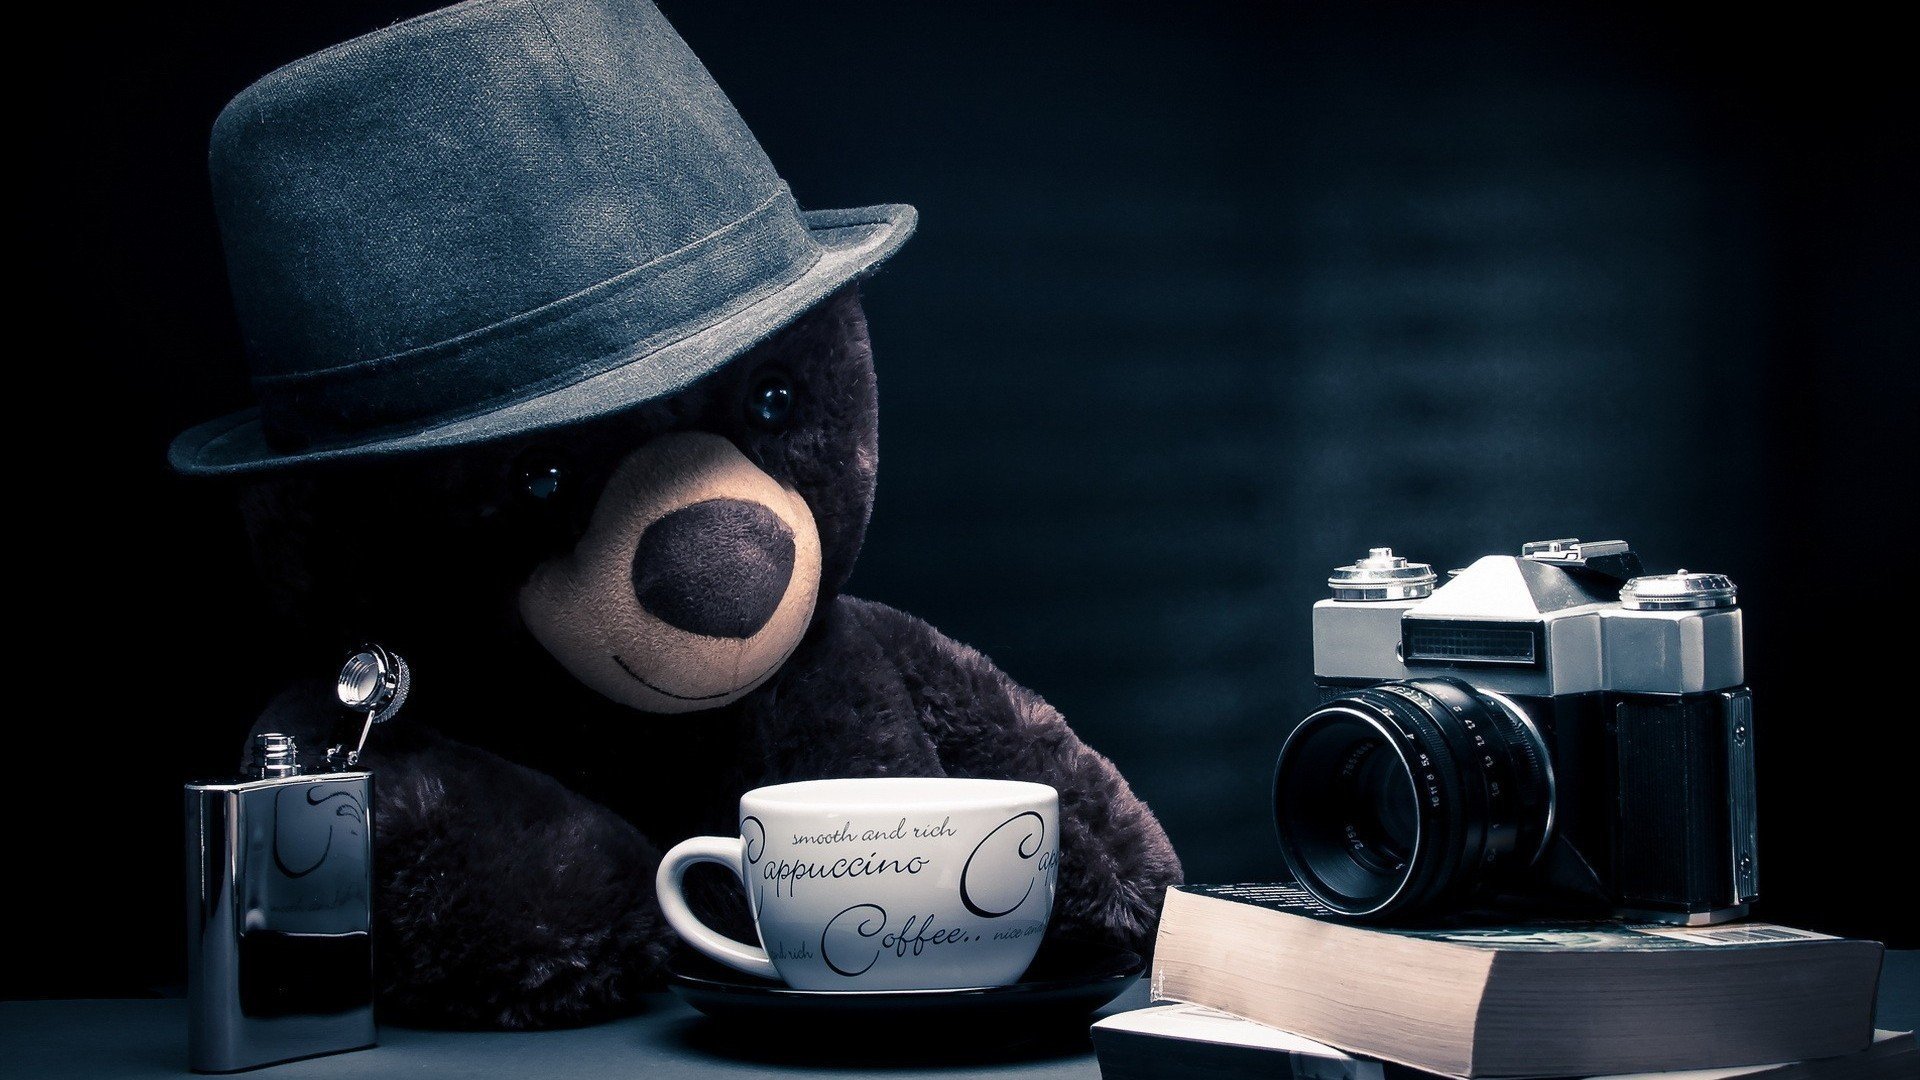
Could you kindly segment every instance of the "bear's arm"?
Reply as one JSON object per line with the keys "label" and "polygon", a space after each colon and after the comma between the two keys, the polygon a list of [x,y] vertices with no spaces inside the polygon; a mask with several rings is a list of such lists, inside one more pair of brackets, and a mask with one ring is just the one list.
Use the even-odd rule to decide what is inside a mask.
{"label": "bear's arm", "polygon": [[818,636],[771,700],[783,729],[762,744],[777,748],[770,779],[790,779],[811,776],[944,775],[1015,779],[1051,784],[1061,793],[1062,861],[1051,933],[1107,940],[1146,954],[1166,888],[1181,881],[1181,866],[1160,824],[1111,763],[1080,740],[1057,710],[1015,682],[979,652],[953,641],[923,621],[883,605],[842,596],[824,616]]}
{"label": "bear's arm", "polygon": [[[659,853],[629,822],[543,774],[440,735],[416,719],[405,716],[373,732],[365,761],[374,774],[375,951],[383,1016],[441,1025],[528,1028],[580,1023],[616,1014],[656,976],[670,941],[652,894]],[[303,749],[321,747],[339,710],[330,685],[299,686],[279,696],[253,730],[296,734]]]}

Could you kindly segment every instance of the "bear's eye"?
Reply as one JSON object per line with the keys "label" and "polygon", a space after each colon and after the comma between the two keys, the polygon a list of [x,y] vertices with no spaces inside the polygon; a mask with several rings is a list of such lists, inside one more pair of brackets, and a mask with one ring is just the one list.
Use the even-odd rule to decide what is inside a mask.
{"label": "bear's eye", "polygon": [[748,421],[755,426],[770,430],[776,430],[785,427],[792,410],[794,393],[791,384],[783,375],[769,374],[756,383],[747,396],[745,406]]}
{"label": "bear's eye", "polygon": [[552,503],[566,487],[564,466],[558,457],[549,453],[535,451],[522,458],[517,467],[516,494],[538,503]]}

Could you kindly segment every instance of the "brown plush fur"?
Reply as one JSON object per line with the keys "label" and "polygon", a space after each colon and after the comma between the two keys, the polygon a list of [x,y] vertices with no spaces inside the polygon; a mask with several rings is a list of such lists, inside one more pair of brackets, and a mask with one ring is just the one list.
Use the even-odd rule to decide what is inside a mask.
{"label": "brown plush fur", "polygon": [[[851,288],[687,392],[561,433],[360,470],[336,469],[256,485],[244,503],[263,568],[287,610],[323,642],[381,639],[412,659],[416,683],[404,719],[375,735],[377,956],[385,1015],[414,1022],[516,1028],[585,1022],[620,1012],[656,980],[672,941],[651,892],[660,849],[690,835],[732,833],[738,795],[762,783],[828,776],[941,775],[1016,778],[1052,784],[1061,791],[1063,861],[1052,933],[1100,938],[1145,950],[1165,888],[1179,880],[1179,864],[1160,826],[1109,762],[1080,742],[1057,712],[977,653],[898,610],[837,595],[857,556],[872,498],[878,446],[873,372],[864,316]],[[574,549],[620,461],[665,432],[717,433],[811,507],[821,544],[820,592],[812,625],[787,663],[769,679],[726,707],[667,716],[621,706],[575,680],[520,624],[513,598],[537,567]],[[319,738],[338,719],[328,686],[315,681],[283,693],[255,727]],[[718,872],[689,877],[692,901],[717,927],[751,938],[738,885]],[[775,432],[744,422],[742,399],[771,370],[795,385],[793,423]],[[534,502],[515,491],[527,462],[563,462],[561,496]]]}

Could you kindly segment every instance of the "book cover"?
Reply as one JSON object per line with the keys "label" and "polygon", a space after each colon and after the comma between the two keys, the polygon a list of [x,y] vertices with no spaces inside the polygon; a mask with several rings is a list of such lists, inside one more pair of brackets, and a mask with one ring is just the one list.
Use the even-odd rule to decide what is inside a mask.
{"label": "book cover", "polygon": [[1538,920],[1514,923],[1495,913],[1465,913],[1425,926],[1403,927],[1357,924],[1325,908],[1304,890],[1287,883],[1255,883],[1247,884],[1208,884],[1181,886],[1180,891],[1400,937],[1506,951],[1653,952],[1733,946],[1752,946],[1799,942],[1843,940],[1830,935],[1772,924],[1743,922],[1697,927],[1604,920]]}

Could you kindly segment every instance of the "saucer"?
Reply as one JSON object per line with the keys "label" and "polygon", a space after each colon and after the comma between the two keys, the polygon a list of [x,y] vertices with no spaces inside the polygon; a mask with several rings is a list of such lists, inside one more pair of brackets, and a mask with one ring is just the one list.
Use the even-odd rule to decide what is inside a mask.
{"label": "saucer", "polygon": [[[1114,946],[1085,941],[1057,940],[1045,943],[1021,980],[1010,985],[954,989],[855,992],[800,990],[736,971],[685,948],[668,960],[665,971],[669,988],[693,1008],[722,1023],[747,1023],[757,1028],[806,1026],[826,1019],[855,1017],[879,1022],[861,1027],[863,1031],[924,1031],[925,1020],[967,1020],[972,1031],[1027,1038],[1085,1019],[1125,991],[1139,977],[1145,961],[1137,954]],[[892,1020],[915,1026],[893,1028]]]}

